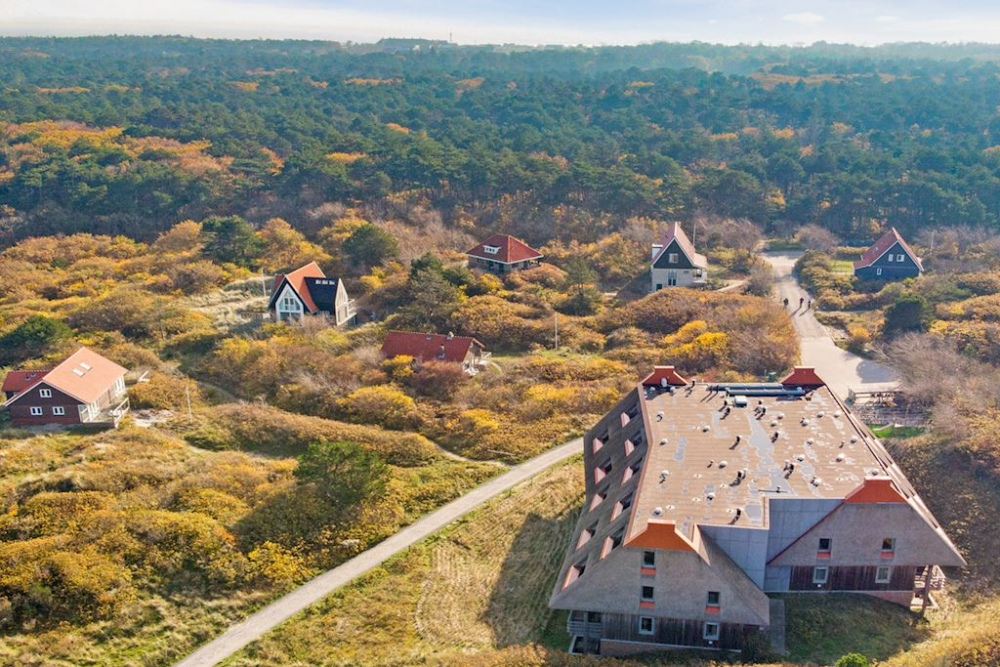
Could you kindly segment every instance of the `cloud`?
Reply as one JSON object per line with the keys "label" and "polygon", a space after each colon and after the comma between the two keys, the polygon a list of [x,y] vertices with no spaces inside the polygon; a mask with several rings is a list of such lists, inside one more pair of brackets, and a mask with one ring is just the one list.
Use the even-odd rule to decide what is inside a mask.
{"label": "cloud", "polygon": [[827,19],[824,16],[810,12],[803,12],[799,13],[795,13],[787,14],[782,17],[782,20],[793,23],[805,26],[816,26],[822,23]]}
{"label": "cloud", "polygon": [[881,15],[874,18],[877,23],[894,23],[900,21],[902,17],[890,15]]}

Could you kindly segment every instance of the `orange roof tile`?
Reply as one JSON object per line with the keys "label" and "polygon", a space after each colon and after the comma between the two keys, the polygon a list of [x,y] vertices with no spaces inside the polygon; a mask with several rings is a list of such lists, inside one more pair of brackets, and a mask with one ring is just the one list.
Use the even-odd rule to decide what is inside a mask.
{"label": "orange roof tile", "polygon": [[6,376],[3,383],[1,391],[3,392],[20,393],[34,385],[44,377],[50,370],[18,370],[10,371]]}
{"label": "orange roof tile", "polygon": [[306,285],[306,278],[326,278],[325,274],[315,261],[286,274],[276,274],[269,308],[273,303],[280,291],[283,281],[288,283],[295,291],[309,312],[314,313],[319,310],[312,297]]}
{"label": "orange roof tile", "polygon": [[906,499],[895,487],[891,480],[887,478],[868,478],[860,486],[845,497],[844,503],[907,503]]}
{"label": "orange roof tile", "polygon": [[[543,258],[542,254],[522,241],[512,236],[504,234],[495,234],[465,253],[467,255],[483,259],[505,263],[512,263]],[[500,248],[495,254],[486,252],[485,246]]]}
{"label": "orange roof tile", "polygon": [[675,521],[650,519],[643,530],[628,541],[626,545],[632,547],[640,547],[678,551],[696,551],[687,539],[676,531]]}
{"label": "orange roof tile", "polygon": [[473,343],[483,347],[479,340],[469,337],[413,332],[391,331],[387,335],[381,349],[382,354],[388,358],[403,355],[409,356],[419,360],[430,360],[439,359],[445,361],[460,363],[464,361]]}
{"label": "orange roof tile", "polygon": [[817,375],[813,367],[798,366],[794,368],[793,372],[781,381],[781,385],[790,386],[813,387],[825,386],[825,382]]}
{"label": "orange roof tile", "polygon": [[[84,403],[93,403],[127,373],[126,369],[85,347],[81,347],[78,351],[60,363],[31,386],[43,382],[51,387]],[[8,401],[8,405],[16,401],[24,395],[23,391]]]}
{"label": "orange roof tile", "polygon": [[666,379],[668,384],[672,386],[685,386],[689,382],[675,370],[675,366],[655,366],[653,372],[642,381],[643,386],[662,386],[662,380]]}

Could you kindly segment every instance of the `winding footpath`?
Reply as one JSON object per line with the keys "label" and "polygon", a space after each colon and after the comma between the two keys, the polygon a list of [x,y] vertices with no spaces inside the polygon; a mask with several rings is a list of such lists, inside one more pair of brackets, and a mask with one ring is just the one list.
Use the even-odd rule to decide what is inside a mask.
{"label": "winding footpath", "polygon": [[[887,389],[899,381],[893,369],[883,364],[862,358],[836,346],[826,329],[816,318],[813,309],[808,308],[809,301],[812,297],[799,286],[792,272],[796,259],[802,254],[798,252],[767,252],[762,255],[772,266],[775,276],[775,286],[778,299],[788,298],[789,304],[788,309],[800,339],[801,359],[803,365],[815,367],[817,373],[842,400],[847,399],[849,389],[865,391],[877,391]],[[800,298],[804,300],[804,306],[799,307]]]}
{"label": "winding footpath", "polygon": [[[578,438],[548,451],[515,467],[413,523],[380,543],[339,566],[322,574],[235,625],[176,664],[175,667],[210,667],[227,658],[298,613],[321,600],[332,592],[485,503],[552,466],[582,451],[582,439]],[[799,287],[791,271],[799,253],[775,253],[763,254],[774,269],[778,299],[788,298],[790,313],[801,342],[801,363],[815,367],[816,371],[839,396],[846,399],[849,389],[884,388],[897,380],[893,371],[884,365],[861,358],[837,347],[826,330],[816,319],[812,310],[806,307],[798,308],[800,297],[807,304],[811,296]]]}
{"label": "winding footpath", "polygon": [[217,638],[202,646],[186,658],[177,663],[175,667],[210,667],[227,658],[299,612],[316,603],[338,588],[371,570],[415,543],[431,535],[474,509],[552,466],[583,451],[582,439],[577,438],[512,468],[507,472],[479,486],[468,493],[416,521],[380,543],[339,566],[320,575],[244,620],[232,626]]}

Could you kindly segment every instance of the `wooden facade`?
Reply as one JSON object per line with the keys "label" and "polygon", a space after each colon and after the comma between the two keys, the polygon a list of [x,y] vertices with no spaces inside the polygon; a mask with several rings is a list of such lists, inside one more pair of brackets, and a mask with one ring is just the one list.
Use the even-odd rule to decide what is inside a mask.
{"label": "wooden facade", "polygon": [[[80,407],[81,403],[76,399],[43,383],[30,389],[16,402],[9,407],[12,422],[17,425],[38,425],[55,423],[62,424],[77,424],[82,423]],[[57,415],[58,408],[62,408],[64,415]],[[41,394],[45,390],[51,395],[46,397]],[[41,414],[32,414],[33,408],[36,413],[41,409]]]}
{"label": "wooden facade", "polygon": [[[884,567],[891,567],[888,583],[876,583],[878,566],[833,566],[827,568],[827,577],[824,583],[814,583],[815,568],[806,566],[792,566],[789,587],[790,591],[858,592],[865,591],[913,591],[917,567],[913,566],[902,566],[894,567],[889,562]],[[818,563],[816,567],[827,567]]]}
{"label": "wooden facade", "polygon": [[[634,615],[603,613],[602,618],[602,644],[606,641],[638,642],[666,646],[711,648],[729,650],[741,650],[745,643],[747,635],[758,630],[756,626],[726,623],[719,623],[719,638],[715,640],[705,639],[705,621],[686,619],[676,619],[652,617],[653,621],[652,633],[644,633],[640,631],[640,615]],[[650,650],[656,649],[651,646]]]}

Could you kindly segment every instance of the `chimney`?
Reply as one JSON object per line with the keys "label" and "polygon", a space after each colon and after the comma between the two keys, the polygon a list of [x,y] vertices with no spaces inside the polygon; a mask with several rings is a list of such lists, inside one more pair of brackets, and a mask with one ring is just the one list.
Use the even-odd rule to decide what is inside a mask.
{"label": "chimney", "polygon": [[664,246],[661,244],[652,244],[651,260],[655,259],[657,255],[661,252]]}
{"label": "chimney", "polygon": [[439,349],[438,356],[439,359],[445,359],[446,355],[446,353],[444,345],[441,345]]}
{"label": "chimney", "polygon": [[453,332],[449,331],[446,338],[449,341],[454,339],[455,335]]}

